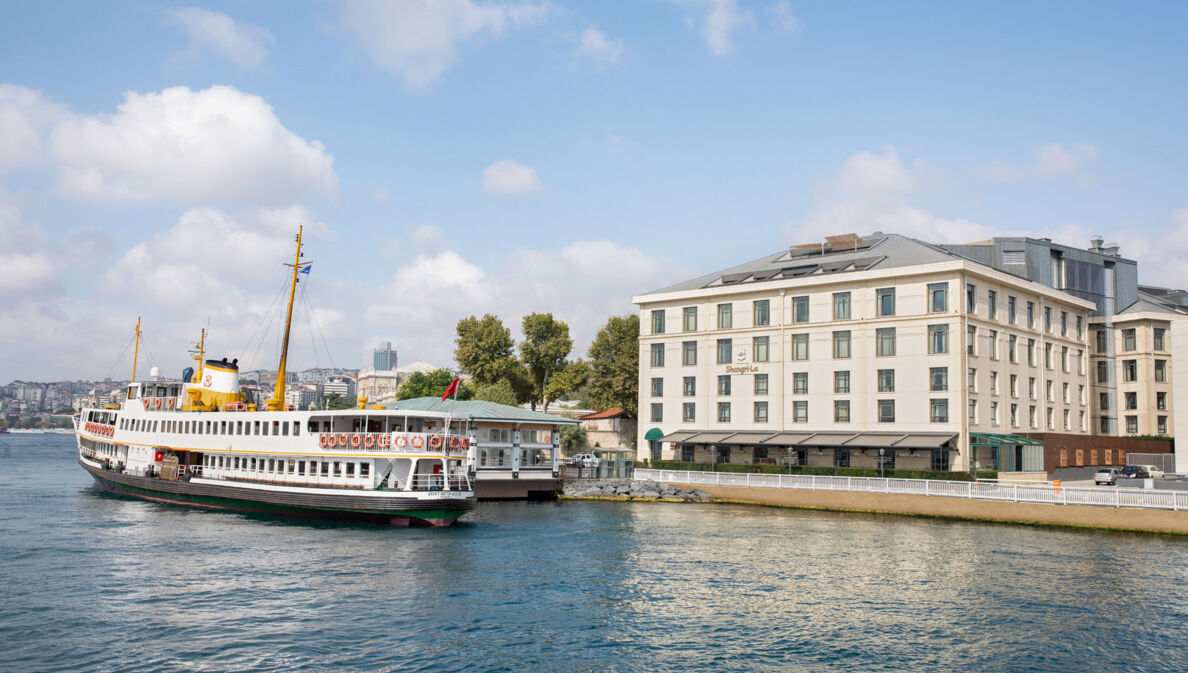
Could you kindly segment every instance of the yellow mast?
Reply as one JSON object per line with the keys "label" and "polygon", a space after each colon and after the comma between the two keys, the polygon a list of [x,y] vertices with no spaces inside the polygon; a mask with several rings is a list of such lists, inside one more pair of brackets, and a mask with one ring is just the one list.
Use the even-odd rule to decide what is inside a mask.
{"label": "yellow mast", "polygon": [[140,329],[141,319],[139,315],[138,317],[136,328],[133,365],[131,378],[131,382],[135,382],[138,356],[138,346],[141,333]]}
{"label": "yellow mast", "polygon": [[299,228],[296,240],[297,243],[292,275],[284,336],[276,383],[272,397],[266,401],[267,410],[285,410],[285,374],[290,333],[291,321],[296,285],[298,281],[297,277],[301,267],[306,266],[312,262],[301,262],[301,243],[303,226]]}

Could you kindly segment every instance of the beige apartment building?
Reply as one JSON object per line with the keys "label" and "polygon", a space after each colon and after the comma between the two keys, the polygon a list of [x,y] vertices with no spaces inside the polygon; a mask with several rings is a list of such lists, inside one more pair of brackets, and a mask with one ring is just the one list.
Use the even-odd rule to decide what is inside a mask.
{"label": "beige apartment building", "polygon": [[793,247],[755,261],[633,298],[641,313],[638,454],[641,459],[852,466],[966,471],[973,464],[1019,472],[1043,469],[1042,447],[1016,434],[1031,432],[1086,434],[1091,431],[1088,369],[1091,302],[973,261],[939,247],[894,234],[852,235],[826,238],[827,243]]}

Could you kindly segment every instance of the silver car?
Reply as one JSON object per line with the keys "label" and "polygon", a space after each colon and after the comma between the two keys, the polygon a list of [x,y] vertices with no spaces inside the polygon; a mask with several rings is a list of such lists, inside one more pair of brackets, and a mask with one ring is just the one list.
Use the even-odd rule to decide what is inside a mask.
{"label": "silver car", "polygon": [[1119,468],[1101,468],[1094,474],[1094,480],[1096,485],[1116,485],[1120,472]]}

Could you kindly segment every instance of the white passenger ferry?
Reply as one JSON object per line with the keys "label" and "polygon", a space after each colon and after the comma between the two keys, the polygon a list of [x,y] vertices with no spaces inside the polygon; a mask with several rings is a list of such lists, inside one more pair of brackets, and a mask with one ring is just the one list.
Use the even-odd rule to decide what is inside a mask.
{"label": "white passenger ferry", "polygon": [[[298,411],[283,403],[289,325],[287,321],[276,387],[271,398],[260,403],[239,388],[237,361],[205,359],[205,332],[197,347],[197,369],[187,368],[180,379],[166,380],[154,374],[149,381],[136,381],[134,354],[132,379],[122,406],[83,409],[75,420],[80,463],[105,490],[155,501],[219,509],[315,517],[349,518],[395,524],[449,525],[475,506],[471,444],[474,438],[469,418],[444,412],[368,409],[364,398],[357,409],[329,411]],[[301,235],[299,231],[290,294],[289,317],[291,321],[293,291],[301,268]]]}

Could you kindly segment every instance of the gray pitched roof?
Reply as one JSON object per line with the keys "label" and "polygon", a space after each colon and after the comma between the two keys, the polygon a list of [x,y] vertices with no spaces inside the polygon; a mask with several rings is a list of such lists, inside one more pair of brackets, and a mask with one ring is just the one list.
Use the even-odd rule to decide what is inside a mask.
{"label": "gray pitched roof", "polygon": [[1182,315],[1188,313],[1188,310],[1166,301],[1155,295],[1141,291],[1138,293],[1139,299],[1118,313],[1122,315],[1138,313],[1163,313],[1175,315]]}
{"label": "gray pitched roof", "polygon": [[647,293],[653,294],[781,280],[791,278],[865,270],[903,267],[967,259],[959,255],[921,241],[897,234],[879,234],[860,237],[868,246],[834,251],[815,246],[790,248],[755,260]]}
{"label": "gray pitched roof", "polygon": [[396,401],[384,404],[385,408],[398,410],[451,412],[461,416],[466,416],[474,420],[482,420],[508,422],[536,422],[560,425],[576,425],[578,421],[567,418],[483,400],[463,401],[447,400],[443,402],[439,397],[431,396]]}

